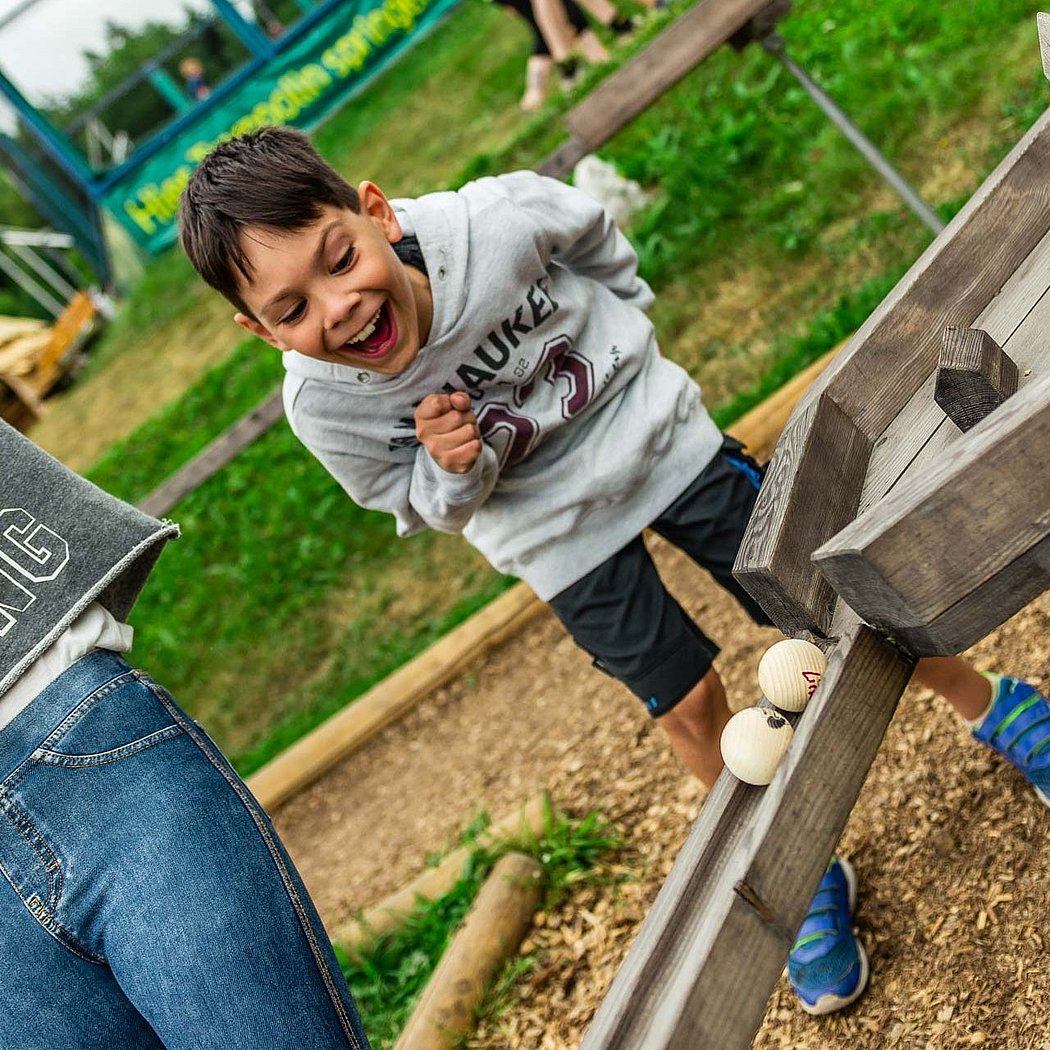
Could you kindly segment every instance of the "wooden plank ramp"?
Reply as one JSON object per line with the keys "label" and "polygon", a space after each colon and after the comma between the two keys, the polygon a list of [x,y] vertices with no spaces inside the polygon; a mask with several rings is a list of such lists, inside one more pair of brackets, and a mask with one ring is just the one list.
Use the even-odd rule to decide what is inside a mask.
{"label": "wooden plank ramp", "polygon": [[745,786],[726,771],[720,776],[582,1043],[582,1050],[741,1050],[750,1047],[798,929],[865,779],[886,728],[911,675],[914,662],[854,618],[830,653],[824,679],[797,723],[794,739],[772,783],[766,788]]}

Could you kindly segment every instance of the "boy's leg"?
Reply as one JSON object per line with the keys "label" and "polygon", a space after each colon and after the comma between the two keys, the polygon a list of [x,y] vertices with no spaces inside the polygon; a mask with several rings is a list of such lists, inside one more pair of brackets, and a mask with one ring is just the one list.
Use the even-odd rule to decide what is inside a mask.
{"label": "boy's leg", "polygon": [[959,656],[947,657],[929,657],[919,660],[914,671],[914,679],[947,699],[961,717],[970,722],[979,718],[988,710],[991,699],[991,687],[988,679]]}
{"label": "boy's leg", "polygon": [[713,666],[670,711],[654,719],[667,733],[675,751],[685,766],[709,789],[713,786],[724,765],[719,744],[722,731],[731,716],[723,683]]}
{"label": "boy's leg", "polygon": [[620,680],[643,702],[650,715],[668,732],[673,746],[687,768],[710,787],[722,767],[718,737],[729,716],[724,689],[711,664],[719,648],[703,634],[665,588],[640,536],[623,549],[550,601],[550,606],[579,645],[593,657],[595,666]]}
{"label": "boy's leg", "polygon": [[[681,549],[711,574],[722,587],[729,591],[756,623],[768,626],[772,623],[760,607],[733,577],[732,568],[761,484],[763,469],[743,453],[740,443],[726,437],[722,448],[711,462],[673,504],[652,523],[653,530]],[[666,728],[678,742],[675,749],[681,754],[688,754],[687,764],[709,787],[723,766],[717,740],[730,714],[722,682],[713,669],[690,689],[682,700],[668,715]],[[714,754],[694,748],[696,736],[712,734],[715,743]],[[720,722],[716,725],[710,724],[715,712]]]}
{"label": "boy's leg", "polygon": [[1010,676],[980,673],[962,657],[928,657],[918,661],[914,674],[916,680],[947,699],[958,714],[968,723],[975,738],[1009,760],[1031,783],[1040,801],[1050,807],[1050,703],[1034,686]]}
{"label": "boy's leg", "polygon": [[[0,843],[0,860],[23,862],[18,904],[66,952],[91,966],[100,986],[118,988],[127,1001],[126,1019],[138,1013],[142,1031],[154,1031],[160,1041],[125,1044],[192,1050],[296,1046],[296,1050],[368,1047],[324,929],[268,819],[206,736],[164,692],[113,654],[94,653],[73,665],[0,735],[8,775],[3,796],[34,844],[30,854],[9,834]],[[26,758],[13,767],[8,762],[12,740],[19,741]],[[30,1005],[39,1012],[49,1003],[47,988]]]}
{"label": "boy's leg", "polygon": [[804,1011],[813,1015],[822,1015],[845,1008],[859,998],[867,986],[869,966],[865,950],[851,928],[857,901],[857,879],[851,864],[845,857],[832,857],[789,954],[787,969],[790,982]]}

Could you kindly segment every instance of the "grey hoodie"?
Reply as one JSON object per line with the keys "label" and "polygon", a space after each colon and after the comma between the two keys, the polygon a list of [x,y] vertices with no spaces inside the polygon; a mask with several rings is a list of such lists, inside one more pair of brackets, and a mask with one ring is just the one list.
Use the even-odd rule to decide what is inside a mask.
{"label": "grey hoodie", "polygon": [[8,425],[0,421],[0,696],[4,693],[92,601],[97,601],[119,620],[125,620],[166,541],[178,535],[177,525],[150,518],[77,476]]}
{"label": "grey hoodie", "polygon": [[[429,340],[406,371],[393,377],[286,352],[285,410],[294,432],[359,505],[392,513],[402,537],[426,527],[461,533],[499,570],[526,580],[543,600],[553,597],[633,539],[688,486],[720,448],[721,435],[702,404],[699,389],[684,370],[660,355],[646,310],[654,297],[636,272],[636,254],[601,206],[582,192],[527,171],[472,182],[460,190],[393,202],[403,229],[419,237],[434,302]],[[413,406],[427,395],[442,391],[467,390],[483,436],[483,452],[470,472],[456,476],[441,469],[414,436]]]}

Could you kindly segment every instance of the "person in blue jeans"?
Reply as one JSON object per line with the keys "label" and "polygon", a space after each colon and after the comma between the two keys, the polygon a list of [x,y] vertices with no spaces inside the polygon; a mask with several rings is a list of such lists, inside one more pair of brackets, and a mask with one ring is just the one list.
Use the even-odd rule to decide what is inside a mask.
{"label": "person in blue jeans", "polygon": [[84,481],[0,422],[0,768],[0,1046],[7,1050],[176,1048],[180,1050],[335,1050],[367,1050],[369,1044],[322,923],[268,817],[208,736],[153,679],[125,661],[133,631],[124,621],[162,546],[177,534],[176,526],[147,517]]}

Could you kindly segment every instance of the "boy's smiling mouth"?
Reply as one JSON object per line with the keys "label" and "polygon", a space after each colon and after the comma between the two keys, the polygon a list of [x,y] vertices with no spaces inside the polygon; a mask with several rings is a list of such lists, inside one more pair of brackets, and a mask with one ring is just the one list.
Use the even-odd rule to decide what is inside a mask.
{"label": "boy's smiling mouth", "polygon": [[382,307],[380,307],[370,321],[353,337],[346,342],[345,346],[354,346],[368,338],[375,330],[378,324],[382,311]]}
{"label": "boy's smiling mouth", "polygon": [[398,330],[388,303],[384,303],[375,314],[354,337],[346,341],[339,349],[359,357],[370,357],[377,358],[385,355],[396,345]]}

